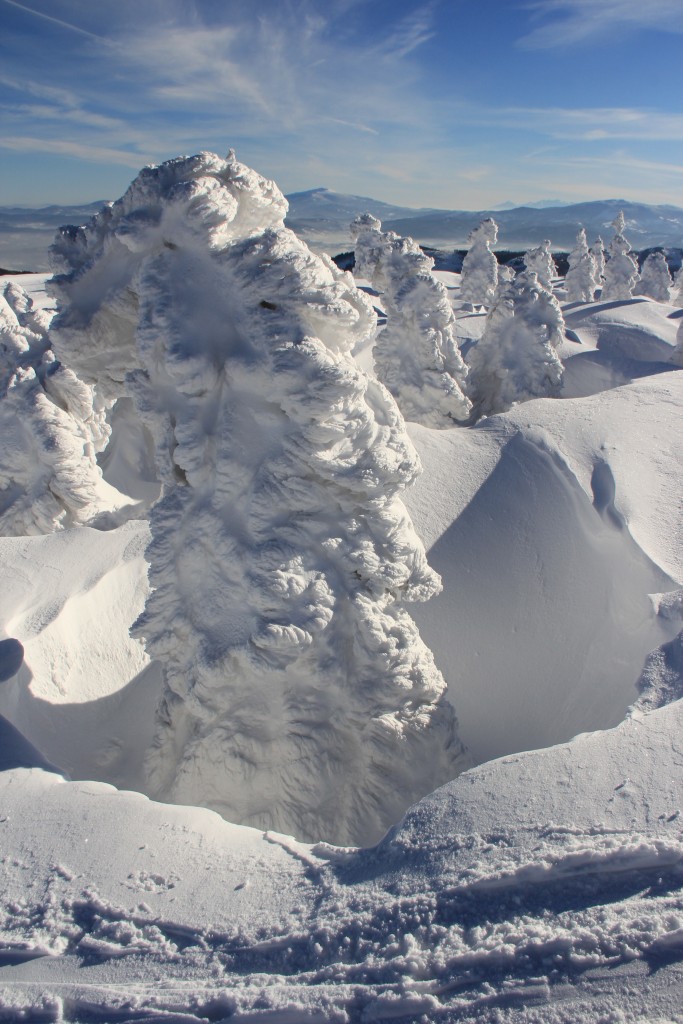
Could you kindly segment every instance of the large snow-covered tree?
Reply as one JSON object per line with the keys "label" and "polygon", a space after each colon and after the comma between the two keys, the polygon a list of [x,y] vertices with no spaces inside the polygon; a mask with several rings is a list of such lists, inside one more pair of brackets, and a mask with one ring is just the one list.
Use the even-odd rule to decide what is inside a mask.
{"label": "large snow-covered tree", "polygon": [[649,254],[643,263],[640,273],[640,278],[634,289],[634,295],[643,295],[664,303],[669,302],[672,283],[672,278],[664,255],[660,250]]}
{"label": "large snow-covered tree", "polygon": [[496,258],[491,248],[497,242],[498,224],[491,218],[486,218],[471,233],[468,240],[469,248],[462,265],[460,299],[464,302],[491,307],[498,277],[498,266]]}
{"label": "large snow-covered tree", "polygon": [[55,359],[48,333],[50,317],[42,310],[34,308],[32,301],[19,285],[8,281],[0,294],[0,437],[0,535],[42,534],[86,523],[111,507],[124,504],[126,499],[105,484],[96,460],[108,437],[105,409],[89,387]]}
{"label": "large snow-covered tree", "polygon": [[615,234],[610,244],[609,257],[604,269],[604,282],[601,298],[608,301],[626,300],[632,298],[634,288],[639,278],[637,261],[631,252],[631,247],[624,235],[625,218],[622,210],[611,224],[615,230]]}
{"label": "large snow-covered tree", "polygon": [[468,393],[473,403],[473,413],[477,417],[505,411],[516,403],[538,397],[558,397],[562,385],[563,367],[556,350],[564,337],[565,327],[561,307],[552,293],[542,286],[534,272],[526,271],[500,285],[496,303],[488,315],[483,335],[468,353],[469,376]]}
{"label": "large snow-covered tree", "polygon": [[598,282],[595,259],[588,248],[585,229],[581,228],[577,235],[577,244],[569,255],[569,268],[565,277],[565,285],[568,301],[573,302],[580,302],[585,303],[593,301]]}
{"label": "large snow-covered tree", "polygon": [[527,271],[535,273],[542,287],[548,291],[552,291],[552,283],[553,279],[556,275],[556,267],[551,252],[551,241],[546,239],[538,246],[527,251],[524,257],[524,263]]}
{"label": "large snow-covered tree", "polygon": [[63,271],[53,285],[64,307],[57,324],[58,345],[74,365],[111,395],[131,394],[154,439],[163,495],[152,510],[149,558],[152,593],[135,630],[164,669],[165,688],[158,711],[156,741],[148,759],[150,790],[156,797],[212,807],[235,821],[338,842],[372,843],[418,796],[456,773],[464,758],[452,707],[443,698],[445,683],[402,602],[427,599],[440,588],[398,494],[420,469],[392,396],[356,366],[350,349],[375,331],[376,319],[369,301],[330,260],[314,254],[282,223],[288,206],[278,187],[234,159],[204,153],[143,170],[125,194],[84,229],[64,231],[54,249]]}

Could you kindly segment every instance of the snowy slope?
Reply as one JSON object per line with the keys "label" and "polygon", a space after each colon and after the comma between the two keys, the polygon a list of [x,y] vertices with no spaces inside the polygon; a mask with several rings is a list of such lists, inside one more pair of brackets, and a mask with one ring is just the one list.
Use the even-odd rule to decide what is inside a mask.
{"label": "snowy slope", "polygon": [[210,811],[167,807],[94,783],[66,783],[39,770],[6,772],[2,777],[4,871],[0,901],[0,933],[5,965],[0,970],[0,1019],[11,1020],[260,1020],[283,1024],[296,1021],[570,1021],[682,1020],[683,974],[678,962],[683,937],[681,795],[679,786],[681,703],[551,750],[504,759],[471,771],[419,803],[375,850],[355,852],[300,844],[290,838],[229,825]]}

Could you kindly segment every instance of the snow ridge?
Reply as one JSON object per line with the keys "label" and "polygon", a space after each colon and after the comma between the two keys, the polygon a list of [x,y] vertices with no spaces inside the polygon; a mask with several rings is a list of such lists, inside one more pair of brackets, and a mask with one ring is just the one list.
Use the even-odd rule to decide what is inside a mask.
{"label": "snow ridge", "polygon": [[398,494],[419,472],[418,460],[390,394],[356,367],[350,349],[375,331],[376,319],[369,301],[329,259],[315,256],[283,223],[287,203],[276,186],[234,159],[204,153],[143,170],[125,195],[84,230],[63,232],[53,252],[67,271],[53,285],[66,306],[57,323],[57,339],[73,365],[112,398],[131,394],[155,441],[157,469],[165,490],[151,513],[150,580],[153,591],[134,630],[164,667],[165,688],[148,765],[151,793],[164,799],[209,806],[234,821],[340,842],[373,842],[416,798],[454,775],[465,760],[452,708],[441,698],[446,684],[401,602],[428,599],[440,586]]}

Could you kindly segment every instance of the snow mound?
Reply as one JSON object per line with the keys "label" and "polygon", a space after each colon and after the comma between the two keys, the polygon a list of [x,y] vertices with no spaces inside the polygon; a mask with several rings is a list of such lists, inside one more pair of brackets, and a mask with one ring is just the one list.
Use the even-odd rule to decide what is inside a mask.
{"label": "snow mound", "polygon": [[[474,431],[436,435],[416,426],[410,429],[426,470],[422,479],[405,497],[416,525],[427,544],[430,561],[443,577],[443,592],[413,614],[448,682],[448,691],[457,707],[462,738],[477,762],[507,753],[561,742],[580,732],[617,724],[638,695],[636,685],[649,651],[672,639],[681,628],[675,617],[660,616],[651,595],[674,591],[683,581],[683,513],[680,502],[681,441],[670,428],[683,409],[683,375],[673,371],[597,396],[571,401],[537,400],[480,423]],[[459,495],[448,494],[457,479]]]}
{"label": "snow mound", "polygon": [[412,800],[456,773],[464,757],[452,708],[443,698],[445,683],[401,602],[425,600],[440,588],[398,494],[419,472],[419,463],[391,395],[356,367],[350,352],[377,328],[373,308],[350,276],[314,254],[282,224],[287,204],[275,185],[235,160],[205,153],[143,170],[124,196],[82,229],[64,229],[52,250],[63,271],[52,284],[63,308],[55,322],[55,343],[69,364],[111,400],[131,397],[151,437],[162,495],[151,512],[150,597],[134,631],[162,666],[166,687],[158,710],[156,739],[148,758],[149,791],[162,799],[208,805],[234,821],[295,831],[298,836],[364,842],[376,840]]}

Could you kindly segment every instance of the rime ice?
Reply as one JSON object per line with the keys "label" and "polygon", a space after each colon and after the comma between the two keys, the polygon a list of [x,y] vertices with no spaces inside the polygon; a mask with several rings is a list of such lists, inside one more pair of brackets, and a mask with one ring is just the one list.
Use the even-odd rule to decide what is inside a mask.
{"label": "rime ice", "polygon": [[205,153],[143,170],[124,196],[81,231],[63,233],[54,250],[67,269],[53,286],[66,306],[57,323],[57,339],[73,365],[112,398],[131,394],[153,438],[163,494],[151,513],[150,576],[153,591],[135,629],[164,668],[165,687],[148,768],[151,792],[167,800],[210,806],[235,821],[344,842],[373,842],[415,798],[456,773],[464,758],[451,706],[442,700],[445,683],[402,602],[426,599],[440,588],[398,494],[419,472],[419,464],[395,403],[384,387],[356,368],[349,351],[377,327],[373,308],[348,275],[312,252],[282,225],[287,204],[276,186],[228,155],[227,160]]}

